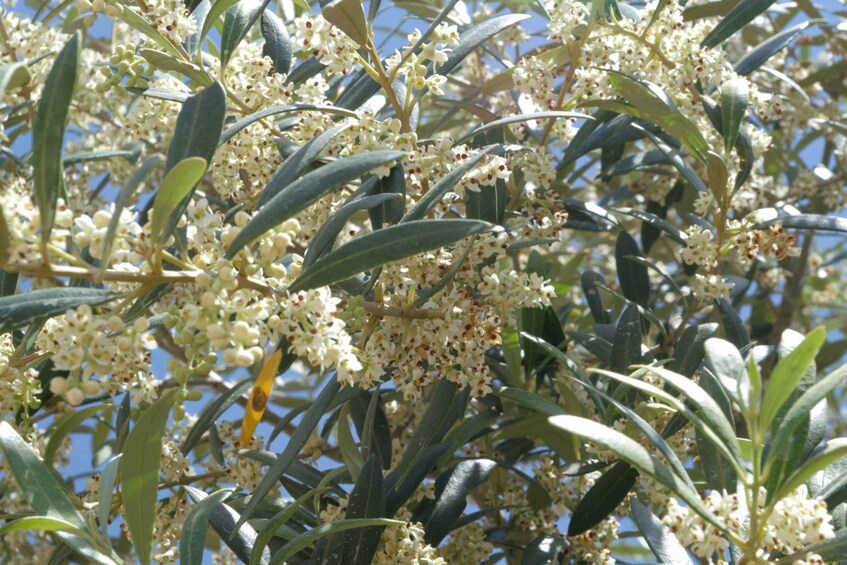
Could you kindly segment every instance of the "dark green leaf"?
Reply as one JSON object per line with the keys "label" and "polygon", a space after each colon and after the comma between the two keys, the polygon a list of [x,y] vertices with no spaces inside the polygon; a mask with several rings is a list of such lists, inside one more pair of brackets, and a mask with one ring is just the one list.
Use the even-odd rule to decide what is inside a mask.
{"label": "dark green leaf", "polygon": [[736,143],[739,131],[747,110],[749,91],[748,83],[745,79],[737,78],[724,82],[721,86],[721,98],[722,134],[724,138],[725,151],[727,156]]}
{"label": "dark green leaf", "polygon": [[[580,112],[558,111],[546,111],[533,113],[516,115],[490,121],[472,130],[468,133],[462,136],[456,143],[458,144],[473,138],[481,133],[491,130],[500,128],[515,123],[520,123],[539,120],[558,119],[576,119],[593,120],[592,116]],[[438,72],[441,73],[440,67]]]}
{"label": "dark green leaf", "polygon": [[69,435],[82,423],[99,412],[112,406],[104,404],[103,404],[80,409],[60,420],[58,424],[51,428],[48,441],[44,451],[44,461],[48,466],[52,466],[54,457],[57,450],[61,445],[64,439]]}
{"label": "dark green leaf", "polygon": [[757,224],[751,229],[765,229],[778,222],[782,223],[783,227],[787,229],[800,229],[820,231],[830,231],[843,233],[847,233],[847,219],[836,216],[829,216],[817,214],[800,214],[796,215],[786,215]]}
{"label": "dark green leaf", "polygon": [[378,391],[364,392],[351,400],[349,405],[359,437],[362,438],[363,453],[367,456],[371,454],[376,454],[380,460],[383,469],[389,469],[391,462],[392,442],[391,429],[380,402]]}
{"label": "dark green leaf", "polygon": [[508,198],[508,192],[505,181],[501,179],[496,179],[494,185],[478,187],[478,191],[467,189],[465,193],[466,200],[465,204],[466,214],[467,218],[482,220],[494,224],[502,224],[505,218],[505,211]]}
{"label": "dark green leaf", "polygon": [[675,346],[674,357],[668,366],[673,371],[688,377],[692,376],[702,361],[705,353],[705,342],[714,335],[718,327],[717,323],[707,323],[690,326],[683,331]]}
{"label": "dark green leaf", "polygon": [[270,468],[254,491],[251,497],[235,527],[240,528],[252,514],[261,501],[275,485],[278,480],[297,457],[321,419],[333,401],[341,387],[337,378],[333,375],[328,381],[318,396],[305,412],[296,430],[289,439],[284,450]]}
{"label": "dark green leaf", "polygon": [[628,463],[619,461],[597,479],[582,498],[574,510],[568,528],[568,536],[578,535],[594,527],[616,510],[625,499],[635,485],[639,472]]}
{"label": "dark green leaf", "polygon": [[[363,518],[380,518],[385,516],[386,507],[381,466],[377,454],[372,454],[366,462],[350,495],[346,515],[346,519]],[[353,565],[370,565],[381,540],[382,532],[384,528],[376,526],[348,531],[344,535],[344,549],[342,563]]]}
{"label": "dark green leaf", "polygon": [[[697,429],[696,434],[697,445],[701,466],[707,482],[711,488],[730,493],[736,492],[737,476],[732,466],[718,450],[715,446],[701,431]],[[720,408],[728,421],[732,424],[733,418],[731,404],[725,393],[723,388],[714,376],[708,371],[700,375],[699,384],[712,398]]]}
{"label": "dark green leaf", "polygon": [[235,489],[227,488],[215,492],[203,499],[193,508],[185,519],[180,536],[179,545],[179,556],[181,565],[202,565],[204,555],[206,537],[212,512],[221,504],[231,497]]}
{"label": "dark green leaf", "polygon": [[255,22],[263,13],[270,0],[240,0],[226,10],[220,44],[220,59],[221,77],[224,73],[224,70],[239,44],[247,35]]}
{"label": "dark green leaf", "polygon": [[521,389],[508,387],[502,387],[494,393],[501,398],[550,416],[566,414],[565,408],[535,393]]}
{"label": "dark green leaf", "polygon": [[667,157],[670,162],[680,173],[689,185],[699,192],[707,192],[708,190],[704,182],[690,164],[687,163],[678,150],[675,149],[665,143],[655,135],[650,132],[638,124],[633,124],[632,127],[643,132],[663,154]]}
{"label": "dark green leaf", "polygon": [[292,56],[292,44],[284,24],[271,9],[265,9],[261,18],[261,29],[265,42],[263,49],[263,55],[268,57],[272,60],[274,67],[274,72],[278,74],[286,74],[290,71]]}
{"label": "dark green leaf", "polygon": [[351,216],[360,211],[372,209],[381,206],[388,201],[402,201],[401,195],[397,194],[387,193],[383,194],[376,194],[351,201],[343,206],[326,221],[311,240],[303,261],[304,268],[308,267],[331,249],[338,235],[347,223]]}
{"label": "dark green leaf", "polygon": [[445,194],[462,179],[465,174],[475,167],[478,162],[487,154],[495,150],[498,146],[490,146],[484,148],[471,157],[465,159],[463,163],[452,170],[440,180],[423,195],[401,221],[406,222],[423,219],[426,215],[437,203],[441,201]]}
{"label": "dark green leaf", "polygon": [[642,338],[641,317],[636,305],[630,304],[626,306],[617,324],[612,350],[611,365],[612,370],[619,372],[628,372],[628,366],[642,362]]}
{"label": "dark green leaf", "polygon": [[385,223],[394,224],[399,223],[403,217],[405,210],[406,184],[405,176],[402,164],[398,164],[391,168],[390,174],[386,177],[378,178],[376,182],[376,194],[392,194],[400,197],[399,199],[389,200],[377,207],[369,208],[369,215],[373,230],[379,230]]}
{"label": "dark green leaf", "polygon": [[42,245],[46,247],[53,226],[58,198],[64,194],[64,181],[62,155],[65,131],[67,125],[71,101],[76,87],[82,38],[78,31],[69,39],[56,58],[47,76],[37,109],[32,134],[32,180],[34,193],[40,216]]}
{"label": "dark green leaf", "polygon": [[617,274],[624,297],[646,308],[648,304],[650,295],[650,283],[647,268],[643,265],[627,258],[628,256],[643,257],[638,244],[632,236],[625,231],[621,231],[616,241],[615,256]]}
{"label": "dark green leaf", "polygon": [[658,559],[660,563],[669,563],[681,565],[686,564],[691,564],[692,562],[687,552],[679,540],[661,520],[651,512],[649,508],[633,497],[630,503],[632,518],[650,549]]}
{"label": "dark green leaf", "polygon": [[563,555],[567,548],[567,543],[561,535],[544,534],[531,541],[523,550],[521,560],[521,565],[537,565],[543,563],[560,563]]}
{"label": "dark green leaf", "polygon": [[69,309],[73,309],[85,304],[93,306],[107,302],[114,299],[120,295],[104,289],[81,288],[59,288],[39,289],[26,293],[0,297],[0,334],[25,326],[40,318],[47,318],[62,314]]}
{"label": "dark green leaf", "polygon": [[739,349],[744,349],[751,342],[750,337],[744,322],[729,300],[721,298],[718,302],[718,307],[725,334],[728,340]]}
{"label": "dark green leaf", "polygon": [[705,38],[701,43],[701,46],[714,48],[724,41],[770,7],[776,0],[742,0],[731,9],[730,11]]}
{"label": "dark green leaf", "polygon": [[487,459],[463,460],[450,471],[441,475],[436,482],[435,505],[425,527],[425,539],[430,545],[437,546],[450,531],[453,525],[467,506],[467,497],[469,492],[484,482],[493,469],[497,466],[497,462]]}
{"label": "dark green leaf", "polygon": [[223,126],[226,109],[226,94],[220,83],[215,82],[197,94],[189,97],[184,102],[178,115],[173,138],[169,146],[165,168],[166,173],[183,160],[190,157],[201,157],[209,164],[212,160]]}
{"label": "dark green leaf", "polygon": [[[212,514],[208,517],[209,522],[218,535],[239,559],[246,563],[248,562],[265,565],[269,562],[270,555],[266,548],[261,554],[261,559],[250,561],[251,551],[257,539],[257,534],[253,527],[248,524],[237,525],[241,520],[241,516],[227,504],[220,502],[213,506]],[[206,499],[207,495],[199,489],[189,486],[184,486],[185,490],[194,502],[199,503]]]}
{"label": "dark green leaf", "polygon": [[232,242],[226,254],[226,258],[231,258],[246,245],[331,192],[339,186],[352,181],[374,168],[399,159],[403,156],[403,152],[384,150],[359,154],[332,162],[299,178],[276,193],[241,230]]}
{"label": "dark green leaf", "polygon": [[[346,125],[340,125],[326,130],[306,143],[296,151],[290,155],[270,179],[260,195],[257,206],[259,208],[263,207],[266,203],[298,178],[326,147],[335,136],[346,128]],[[224,133],[225,137],[232,128]]]}
{"label": "dark green leaf", "polygon": [[360,519],[344,519],[321,525],[302,534],[287,544],[272,556],[271,565],[284,563],[297,553],[309,547],[321,538],[354,529],[376,526],[384,527],[384,526],[404,524],[406,522],[385,518],[364,518]]}
{"label": "dark green leaf", "polygon": [[133,540],[133,545],[140,561],[144,564],[149,563],[152,546],[158,488],[163,436],[172,404],[175,400],[176,389],[171,389],[143,412],[127,437],[120,463],[121,487],[121,496],[124,509],[124,520]]}
{"label": "dark green leaf", "polygon": [[192,426],[187,435],[181,448],[182,454],[187,454],[197,445],[204,434],[226,410],[241,398],[245,393],[249,391],[255,379],[253,377],[249,377],[232,386],[229,390],[215,398],[215,400],[207,405]]}
{"label": "dark green leaf", "polygon": [[506,14],[489,18],[472,27],[460,35],[458,45],[453,47],[447,61],[436,69],[440,75],[447,75],[467,57],[474,49],[485,41],[507,28],[531,16],[524,14]]}
{"label": "dark green leaf", "polygon": [[[350,277],[366,270],[420,253],[448,245],[468,236],[487,230],[491,224],[475,220],[424,220],[398,224],[363,236],[352,240],[320,258],[302,273],[289,288],[290,292],[324,286]],[[258,219],[261,212],[254,219]]]}
{"label": "dark green leaf", "polygon": [[796,26],[779,32],[756,46],[735,63],[734,68],[735,72],[740,75],[745,76],[757,69],[775,54],[790,43],[803,31],[809,26],[809,22],[805,22]]}

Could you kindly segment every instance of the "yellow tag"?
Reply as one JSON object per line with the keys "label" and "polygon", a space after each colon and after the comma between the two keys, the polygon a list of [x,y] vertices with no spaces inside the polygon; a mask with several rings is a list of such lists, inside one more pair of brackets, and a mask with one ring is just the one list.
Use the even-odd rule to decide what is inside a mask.
{"label": "yellow tag", "polygon": [[265,410],[283,355],[282,350],[277,349],[270,357],[262,368],[258,377],[252,388],[242,422],[241,447],[245,448],[249,446],[253,433]]}

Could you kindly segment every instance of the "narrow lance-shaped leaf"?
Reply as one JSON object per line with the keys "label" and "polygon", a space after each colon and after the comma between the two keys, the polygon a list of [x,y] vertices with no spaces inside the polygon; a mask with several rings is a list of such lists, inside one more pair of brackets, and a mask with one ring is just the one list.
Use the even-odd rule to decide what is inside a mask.
{"label": "narrow lance-shaped leaf", "polygon": [[237,47],[247,35],[255,22],[261,16],[270,0],[239,0],[236,4],[227,9],[221,36],[221,54],[220,75],[223,76],[226,67]]}
{"label": "narrow lance-shaped leaf", "polygon": [[568,528],[568,535],[572,536],[581,534],[594,527],[615,511],[626,498],[636,483],[639,473],[632,465],[624,461],[618,461],[598,478],[581,499],[573,513]]}
{"label": "narrow lance-shaped leaf", "polygon": [[67,496],[65,488],[9,423],[0,420],[0,447],[5,465],[8,467],[33,510],[38,514],[70,524],[75,530],[68,530],[56,524],[57,535],[66,543],[90,560],[100,563],[117,563],[95,548],[87,531],[86,522]]}
{"label": "narrow lance-shaped leaf", "polygon": [[233,495],[234,489],[228,488],[216,492],[201,500],[190,512],[186,518],[181,531],[179,543],[180,565],[201,565],[203,561],[205,542],[211,514],[217,507]]}
{"label": "narrow lance-shaped leaf", "polygon": [[216,82],[196,94],[186,99],[178,115],[173,138],[168,148],[165,172],[169,171],[178,163],[189,157],[202,157],[208,164],[212,160],[223,126],[226,109],[226,95],[220,83]]}
{"label": "narrow lance-shaped leaf", "polygon": [[121,486],[121,493],[124,510],[124,520],[132,536],[134,547],[140,561],[144,564],[149,563],[152,548],[163,434],[177,390],[173,389],[163,395],[151,406],[146,409],[128,435],[120,464]]}
{"label": "narrow lance-shaped leaf", "polygon": [[767,39],[753,48],[746,54],[742,58],[737,61],[734,67],[735,72],[743,76],[748,75],[758,68],[779,51],[784,48],[809,26],[809,21],[798,25],[780,32]]}
{"label": "narrow lance-shaped leaf", "polygon": [[80,50],[81,51],[81,34],[76,32],[58,54],[48,74],[37,109],[33,129],[32,147],[33,187],[40,214],[42,244],[46,246],[53,226],[58,198],[64,193],[64,183],[62,151],[71,102],[77,82]]}
{"label": "narrow lance-shaped leaf", "polygon": [[436,499],[434,508],[426,524],[425,531],[425,538],[429,544],[436,545],[447,535],[466,507],[469,492],[485,481],[489,475],[497,466],[496,462],[488,459],[476,459],[461,462],[449,472],[441,476],[436,482]]}
{"label": "narrow lance-shaped leaf", "polygon": [[700,44],[705,47],[716,47],[728,38],[770,7],[776,0],[742,0],[732,9],[704,39]]}
{"label": "narrow lance-shaped leaf", "polygon": [[1,99],[5,92],[28,84],[31,78],[27,65],[21,62],[16,62],[0,66],[0,97]]}
{"label": "narrow lance-shaped leaf", "polygon": [[490,229],[490,224],[476,220],[423,220],[404,223],[377,231],[355,239],[320,258],[302,273],[288,289],[292,292],[323,286],[348,278],[366,270],[420,253],[436,249],[453,243],[465,237]]}
{"label": "narrow lance-shaped leaf", "polygon": [[638,527],[648,546],[661,563],[672,563],[682,565],[692,563],[691,559],[679,540],[662,521],[651,512],[648,507],[643,504],[636,498],[631,499],[631,517]]}
{"label": "narrow lance-shaped leaf", "polygon": [[402,158],[403,152],[385,150],[359,154],[335,161],[305,175],[287,186],[270,199],[242,229],[234,239],[226,253],[226,258],[231,258],[245,246],[269,230],[284,222],[338,187],[355,179],[374,168]]}
{"label": "narrow lance-shaped leaf", "polygon": [[447,75],[467,57],[477,46],[498,33],[530,17],[526,14],[507,14],[488,19],[470,28],[460,36],[458,45],[453,48],[446,62],[437,68],[437,72],[442,75]]}
{"label": "narrow lance-shaped leaf", "polygon": [[[379,518],[384,517],[386,509],[382,471],[377,454],[373,452],[366,462],[350,495],[345,517],[349,519],[362,518]],[[369,565],[372,561],[380,542],[383,528],[378,527],[350,530],[344,534],[344,554],[341,562],[352,565]]]}
{"label": "narrow lance-shaped leaf", "polygon": [[812,362],[826,339],[826,329],[820,326],[807,335],[803,342],[784,358],[779,361],[773,370],[765,391],[760,414],[760,424],[762,429],[767,429],[784,403],[791,395],[804,375],[804,372]]}
{"label": "narrow lance-shaped leaf", "polygon": [[163,244],[171,234],[170,226],[175,227],[179,220],[177,213],[181,214],[180,205],[191,193],[194,187],[202,178],[206,170],[207,164],[206,160],[200,157],[188,157],[174,165],[166,175],[155,196],[152,207],[153,215],[151,229],[151,239],[158,244]]}
{"label": "narrow lance-shaped leaf", "polygon": [[747,110],[749,93],[748,80],[740,78],[725,81],[721,86],[721,107],[722,129],[726,154],[728,155],[735,144],[740,130],[741,124]]}
{"label": "narrow lance-shaped leaf", "polygon": [[272,10],[265,9],[261,17],[261,29],[265,42],[263,49],[263,55],[268,57],[272,60],[274,67],[274,73],[279,74],[286,74],[290,71],[292,55],[292,44],[285,26]]}
{"label": "narrow lance-shaped leaf", "polygon": [[52,288],[48,289],[38,289],[30,292],[0,297],[0,334],[25,326],[40,318],[47,318],[61,314],[68,310],[85,304],[93,306],[107,302],[116,298],[118,294],[112,291],[92,288]]}
{"label": "narrow lance-shaped leaf", "polygon": [[623,295],[628,299],[643,307],[647,307],[650,294],[650,283],[647,268],[643,265],[627,258],[630,256],[643,257],[637,242],[628,232],[622,231],[617,238],[615,250],[615,258],[618,276]]}

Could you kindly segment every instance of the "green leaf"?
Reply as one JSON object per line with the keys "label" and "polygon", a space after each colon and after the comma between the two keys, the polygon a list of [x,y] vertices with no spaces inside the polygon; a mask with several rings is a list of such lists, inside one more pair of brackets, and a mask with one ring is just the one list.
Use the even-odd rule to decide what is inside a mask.
{"label": "green leaf", "polygon": [[639,473],[632,465],[623,461],[618,461],[598,478],[583,496],[572,514],[568,529],[568,536],[578,535],[587,531],[597,525],[617,509],[634,487]]}
{"label": "green leaf", "polygon": [[[306,104],[298,104],[296,105],[287,105],[273,106],[249,115],[233,123],[227,130],[222,133],[218,142],[219,146],[224,144],[246,127],[258,121],[268,117],[281,114],[301,112],[315,112],[324,113],[346,117],[359,118],[355,112],[333,106],[314,105]],[[316,137],[322,138],[327,132]],[[328,131],[333,131],[338,132],[333,129]],[[316,155],[321,151],[317,151]]]}
{"label": "green leaf", "polygon": [[340,382],[333,376],[328,381],[318,396],[305,412],[296,430],[291,436],[283,451],[269,469],[253,493],[235,527],[238,528],[245,523],[258,506],[261,501],[276,484],[299,454],[322,417],[333,402],[341,387]]}
{"label": "green leaf", "polygon": [[826,339],[826,329],[820,326],[807,335],[803,342],[788,355],[777,363],[773,370],[764,393],[759,420],[761,429],[768,429],[779,410],[795,389],[802,378],[806,370],[812,362]]}
{"label": "green leaf", "polygon": [[612,349],[612,370],[618,372],[627,372],[629,365],[642,362],[642,338],[641,317],[637,306],[630,304],[626,306],[617,324]]}
{"label": "green leaf", "polygon": [[121,188],[114,202],[114,207],[106,233],[103,238],[103,247],[100,264],[102,268],[108,268],[117,231],[120,221],[122,212],[131,202],[136,192],[150,172],[157,168],[163,158],[161,154],[156,153],[147,157]]}
{"label": "green leaf", "polygon": [[729,155],[737,140],[741,125],[747,110],[749,94],[749,84],[746,79],[736,78],[724,82],[721,86],[721,107],[722,129],[726,154]]}
{"label": "green leaf", "polygon": [[32,182],[41,222],[41,234],[42,246],[46,248],[54,222],[57,200],[65,192],[63,170],[62,153],[65,131],[67,125],[71,101],[77,84],[78,69],[82,38],[78,31],[69,39],[56,58],[47,76],[36,112],[32,134]]}
{"label": "green leaf", "polygon": [[495,150],[499,146],[489,146],[482,149],[474,155],[464,160],[462,164],[455,168],[441,179],[423,195],[401,221],[401,223],[423,219],[430,210],[439,202],[440,202],[450,189],[454,187],[463,177],[467,173],[476,166],[479,161],[486,155]]}
{"label": "green leaf", "polygon": [[721,531],[726,532],[726,526],[705,507],[697,493],[673,474],[670,469],[653,456],[639,443],[623,434],[592,420],[568,415],[550,417],[549,422],[560,429],[582,437],[612,451],[643,474],[652,478],[667,487],[684,501],[695,511]]}
{"label": "green leaf", "polygon": [[182,213],[180,204],[188,198],[196,185],[202,178],[206,171],[207,161],[200,157],[188,157],[174,165],[165,176],[155,196],[152,207],[153,215],[151,229],[151,239],[158,244],[163,244],[171,234],[179,220],[176,212]]}
{"label": "green leaf", "polygon": [[321,538],[327,536],[357,528],[364,528],[374,526],[400,525],[406,523],[402,521],[384,518],[363,518],[361,519],[350,519],[338,520],[331,523],[323,524],[300,535],[275,553],[271,561],[271,565],[284,563],[297,553],[309,547]]}
{"label": "green leaf", "polygon": [[49,439],[45,448],[44,455],[45,464],[52,466],[54,456],[57,450],[61,445],[64,439],[83,422],[104,409],[112,407],[110,405],[102,404],[89,407],[83,409],[79,409],[70,415],[60,420],[58,424],[52,428],[49,433]]}
{"label": "green leaf", "polygon": [[615,249],[615,257],[617,274],[621,287],[622,294],[628,299],[644,307],[648,306],[650,294],[650,283],[647,268],[643,265],[627,258],[630,256],[643,257],[639,246],[635,239],[626,231],[621,231],[617,239]]}
{"label": "green leaf", "polygon": [[119,295],[115,292],[101,289],[77,287],[40,289],[25,293],[0,297],[0,334],[25,326],[40,318],[47,318],[63,314],[69,309],[73,309],[85,304],[93,306],[113,300]]}
{"label": "green leaf", "polygon": [[773,495],[772,499],[776,501],[786,497],[795,489],[804,484],[816,473],[831,464],[847,455],[847,438],[837,438],[828,442],[823,450],[818,453],[798,468],[780,487],[778,491]]}
{"label": "green leaf", "polygon": [[[737,477],[735,470],[724,455],[720,453],[714,444],[698,429],[696,433],[697,446],[702,469],[708,485],[712,488],[730,493],[736,493]],[[727,420],[733,424],[733,414],[730,402],[725,393],[724,389],[715,377],[710,373],[706,372],[699,378],[699,384],[719,406]]]}
{"label": "green leaf", "polygon": [[630,503],[631,511],[630,515],[637,526],[645,541],[660,563],[687,564],[692,564],[691,558],[679,540],[661,520],[651,512],[649,508],[640,502],[637,498],[633,497]]}
{"label": "green leaf", "polygon": [[286,74],[290,71],[292,56],[292,44],[284,24],[271,9],[265,9],[261,17],[261,31],[265,41],[262,52],[263,56],[267,56],[272,60],[274,67],[274,73],[281,74]]}
{"label": "green leaf", "polygon": [[303,266],[307,268],[331,249],[338,235],[347,223],[351,216],[360,211],[383,205],[387,201],[402,201],[401,195],[389,193],[368,196],[349,202],[343,206],[328,219],[319,229],[312,239],[304,257]]}
{"label": "green leaf", "polygon": [[374,168],[400,159],[405,153],[399,151],[384,150],[358,154],[332,162],[299,178],[276,193],[241,230],[232,242],[226,254],[226,258],[231,258],[245,246],[269,230],[279,225],[340,186],[354,180]]}
{"label": "green leaf", "polygon": [[676,108],[672,100],[657,86],[644,80],[614,71],[608,71],[610,81],[617,92],[633,106],[637,108],[638,112],[626,112],[657,124],[665,131],[676,138],[702,162],[706,162],[706,156],[709,146],[697,127]]}
{"label": "green leaf", "polygon": [[495,392],[496,396],[549,416],[562,415],[567,413],[565,408],[535,393],[521,389],[509,387],[502,387]]}
{"label": "green leaf", "polygon": [[760,390],[754,390],[747,370],[745,362],[737,348],[730,342],[717,338],[709,338],[705,344],[705,367],[715,377],[732,400],[745,410],[759,403]]}
{"label": "green leaf", "polygon": [[799,214],[782,216],[755,225],[752,229],[765,229],[780,221],[785,229],[797,229],[819,231],[830,231],[843,233],[847,233],[847,219],[836,216],[829,216],[817,214]]}
{"label": "green leaf", "polygon": [[142,16],[136,11],[129,9],[122,9],[116,17],[137,31],[151,39],[167,52],[179,57],[181,54],[179,50],[170,40],[165,37]]}
{"label": "green leaf", "polygon": [[361,47],[366,47],[370,40],[370,29],[365,14],[361,0],[335,0],[322,7],[321,13],[327,21],[338,28]]}
{"label": "green leaf", "polygon": [[425,526],[425,541],[436,547],[450,531],[467,506],[467,498],[471,490],[485,482],[490,473],[497,467],[497,463],[489,459],[474,459],[459,462],[453,469],[441,475],[436,482],[435,504],[432,512]]}
{"label": "green leaf", "polygon": [[823,400],[847,379],[847,365],[843,365],[813,385],[793,403],[781,421],[775,433],[771,434],[770,452],[779,453],[785,450],[797,428],[802,422],[806,420],[811,412],[819,402]]}
{"label": "green leaf", "polygon": [[240,0],[216,0],[212,4],[203,24],[202,30],[199,36],[197,43],[198,51],[201,50],[204,40],[208,34],[214,27],[222,15],[231,7]]}
{"label": "green leaf", "polygon": [[373,230],[381,229],[385,223],[396,224],[402,220],[405,211],[406,189],[406,178],[402,164],[399,163],[392,167],[388,176],[377,179],[375,193],[380,194],[394,194],[400,198],[387,201],[379,206],[369,208],[369,216]]}
{"label": "green leaf", "polygon": [[475,220],[460,220],[426,220],[403,223],[380,230],[354,239],[325,255],[303,271],[289,288],[290,293],[327,285],[350,277],[366,270],[420,253],[448,245],[468,236],[480,233],[490,228],[490,224]]}
{"label": "green leaf", "polygon": [[249,391],[255,379],[251,376],[234,385],[227,391],[219,396],[212,402],[208,404],[192,426],[185,439],[181,448],[181,452],[187,455],[199,442],[205,433],[225,411],[241,398],[245,393]]}
{"label": "green leaf", "polygon": [[6,92],[26,85],[30,83],[31,77],[27,64],[20,62],[7,63],[9,64],[0,65],[0,100]]}
{"label": "green leaf", "polygon": [[117,157],[121,157],[132,162],[136,160],[139,154],[137,147],[132,150],[121,149],[111,150],[85,151],[72,154],[64,157],[63,162],[64,166],[101,160],[105,160]]}
{"label": "green leaf", "polygon": [[264,525],[261,532],[256,538],[253,545],[250,556],[249,563],[258,563],[262,558],[263,553],[267,552],[267,545],[275,535],[298,511],[302,511],[301,507],[310,499],[321,496],[324,492],[328,491],[331,487],[323,487],[312,490],[301,496],[295,502],[286,501],[286,506],[280,511],[268,520]]}
{"label": "green leaf", "polygon": [[684,330],[675,344],[673,360],[668,365],[669,369],[684,376],[691,377],[700,365],[703,360],[706,350],[705,345],[708,339],[712,337],[717,330],[719,324],[713,323],[704,323],[690,326]]}
{"label": "green leaf", "polygon": [[213,84],[214,80],[205,69],[193,63],[184,60],[182,57],[169,53],[147,48],[140,48],[137,53],[146,60],[150,65],[159,70],[165,72],[175,72],[183,75],[202,87],[207,87]]}
{"label": "green leaf", "polygon": [[568,119],[576,119],[593,120],[593,117],[585,113],[564,111],[547,111],[533,113],[516,115],[490,121],[472,130],[460,138],[456,143],[459,144],[472,138],[481,133],[494,129],[498,129],[510,124],[527,122],[531,121],[563,118]]}
{"label": "green leaf", "polygon": [[105,541],[110,539],[108,530],[109,526],[109,520],[111,513],[111,505],[120,462],[121,454],[119,453],[109,460],[101,474],[98,489],[98,497],[97,516],[99,523],[101,536]]}
{"label": "green leaf", "polygon": [[752,343],[749,334],[743,320],[730,301],[722,297],[718,302],[718,309],[727,339],[740,350]]}
{"label": "green leaf", "polygon": [[298,178],[326,147],[336,135],[348,127],[346,123],[324,131],[307,142],[288,157],[270,179],[260,195],[256,208],[261,208],[270,200]]}
{"label": "green leaf", "polygon": [[152,546],[158,488],[163,435],[171,407],[175,400],[176,390],[172,389],[163,395],[152,405],[143,412],[127,437],[120,463],[121,493],[124,510],[124,520],[132,537],[134,547],[140,561],[144,564],[149,563]]}
{"label": "green leaf", "polygon": [[[211,514],[208,519],[210,524],[218,535],[236,556],[245,563],[250,559],[251,551],[257,538],[257,534],[253,527],[248,524],[244,524],[239,527],[235,524],[241,519],[240,515],[227,504],[221,502],[213,506]],[[206,493],[194,487],[185,486],[185,492],[194,502],[199,503],[207,498]],[[267,565],[270,556],[268,552],[264,551],[260,560],[252,562],[260,565]]]}
{"label": "green leaf", "polygon": [[227,65],[239,44],[243,41],[256,21],[263,13],[270,0],[239,0],[236,4],[230,7],[226,11],[220,43],[220,75],[223,76]]}
{"label": "green leaf", "polygon": [[81,537],[86,537],[87,533],[82,530],[76,525],[59,518],[47,516],[28,516],[5,523],[0,528],[0,536],[6,535],[10,533],[32,530],[46,532],[68,532]]}
{"label": "green leaf", "polygon": [[[345,517],[349,519],[364,518],[379,518],[384,517],[386,508],[382,473],[379,458],[374,452],[367,460],[349,498],[348,505]],[[377,527],[350,530],[344,534],[344,551],[341,563],[352,565],[370,565],[379,545],[384,528]]]}
{"label": "green leaf", "polygon": [[805,22],[798,25],[775,34],[753,48],[734,64],[734,69],[737,74],[744,76],[748,75],[762,65],[775,54],[784,48],[790,43],[803,31],[811,24],[809,22]]}
{"label": "green leaf", "polygon": [[770,7],[776,0],[742,0],[731,9],[730,11],[704,39],[701,43],[701,46],[714,48],[724,41]]}
{"label": "green leaf", "polygon": [[487,19],[469,29],[460,35],[458,45],[452,48],[447,61],[436,69],[439,74],[447,75],[457,66],[479,45],[500,32],[530,17],[528,14],[507,14]]}
{"label": "green leaf", "polygon": [[189,97],[184,102],[178,115],[173,138],[168,149],[165,171],[167,173],[180,162],[190,157],[202,157],[208,164],[212,161],[223,126],[226,109],[226,94],[220,83],[215,82],[197,94]]}
{"label": "green leaf", "polygon": [[94,546],[88,533],[85,521],[69,499],[64,486],[8,422],[0,421],[0,446],[5,464],[11,472],[30,505],[37,514],[68,523],[79,531],[77,532],[59,530],[58,536],[71,547],[87,558],[99,563],[117,563],[116,559],[110,558]]}
{"label": "green leaf", "polygon": [[339,450],[342,459],[353,481],[357,481],[364,465],[364,460],[350,429],[349,415],[349,411],[346,404],[342,407],[336,428]]}
{"label": "green leaf", "polygon": [[226,488],[211,494],[199,502],[186,517],[181,531],[179,543],[180,565],[202,565],[205,549],[205,542],[211,514],[217,507],[231,497],[235,490],[234,488]]}
{"label": "green leaf", "polygon": [[505,219],[505,214],[507,202],[509,196],[505,181],[501,179],[496,179],[493,185],[478,187],[478,191],[470,190],[465,190],[465,203],[466,217],[472,219],[477,219],[489,222],[493,224],[502,224]]}
{"label": "green leaf", "polygon": [[683,157],[680,152],[662,141],[661,139],[638,124],[633,124],[632,128],[642,132],[667,158],[673,166],[677,169],[688,184],[693,188],[699,192],[707,192],[708,190],[704,182],[693,168]]}

